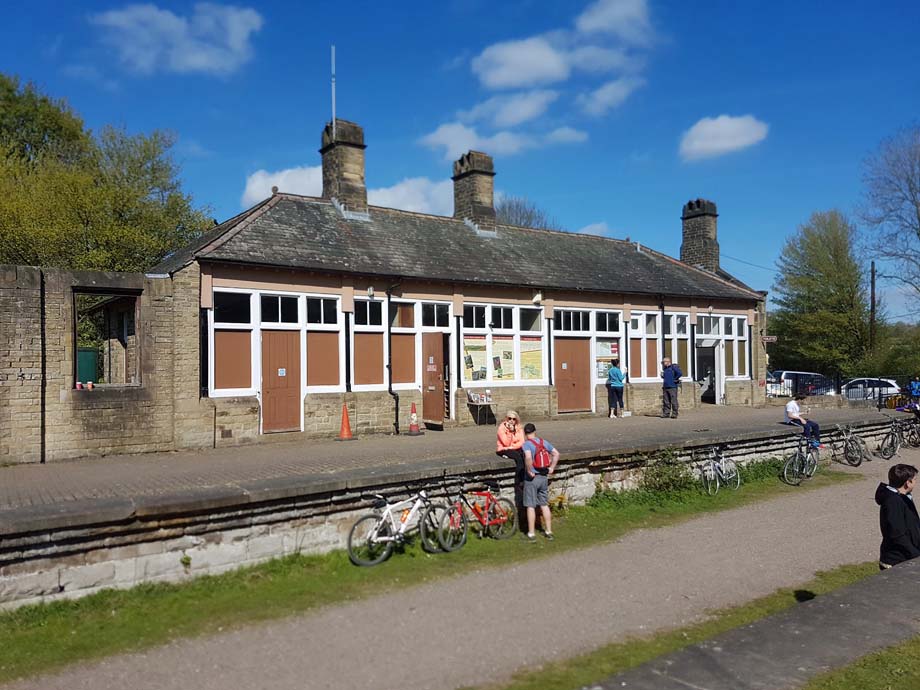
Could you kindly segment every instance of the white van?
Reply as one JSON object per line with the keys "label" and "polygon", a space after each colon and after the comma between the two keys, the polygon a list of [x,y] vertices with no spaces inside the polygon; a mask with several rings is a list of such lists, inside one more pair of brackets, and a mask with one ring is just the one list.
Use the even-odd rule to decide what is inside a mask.
{"label": "white van", "polygon": [[806,395],[835,395],[834,382],[823,375],[815,372],[808,372],[784,370],[769,372],[766,379],[766,396],[771,397],[790,397],[796,392]]}

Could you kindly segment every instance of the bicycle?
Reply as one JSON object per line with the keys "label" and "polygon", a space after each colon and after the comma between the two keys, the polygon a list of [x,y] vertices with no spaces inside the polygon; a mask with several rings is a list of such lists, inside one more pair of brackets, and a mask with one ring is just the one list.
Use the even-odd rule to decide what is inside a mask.
{"label": "bicycle", "polygon": [[854,467],[858,467],[864,460],[871,461],[871,454],[865,441],[859,436],[855,432],[854,428],[850,425],[845,425],[837,424],[836,427],[839,433],[837,440],[831,443],[832,456],[835,460],[840,454],[848,464]]}
{"label": "bicycle", "polygon": [[724,455],[722,448],[716,447],[710,447],[706,452],[706,456],[700,467],[700,472],[703,484],[707,494],[712,495],[717,493],[721,484],[735,490],[741,486],[741,478],[739,470],[735,462]]}
{"label": "bicycle", "polygon": [[891,422],[890,428],[879,444],[878,449],[879,455],[884,459],[888,460],[895,456],[903,445],[908,445],[914,447],[920,447],[920,429],[914,419],[899,419],[883,413]]}
{"label": "bicycle", "polygon": [[820,460],[819,449],[812,444],[811,440],[801,435],[796,448],[785,460],[783,470],[784,481],[791,485],[798,486],[804,478],[810,478],[814,476]]}
{"label": "bicycle", "polygon": [[426,551],[433,552],[440,550],[440,545],[437,538],[437,524],[438,505],[431,500],[424,489],[406,499],[392,504],[382,495],[376,493],[372,506],[375,512],[363,515],[356,521],[349,532],[347,546],[349,558],[353,564],[366,567],[376,565],[387,559],[392,553],[396,545],[403,545],[414,530],[418,529],[422,546]]}
{"label": "bicycle", "polygon": [[517,511],[513,502],[509,498],[497,495],[499,491],[499,483],[494,480],[483,480],[485,489],[473,491],[465,491],[462,477],[445,477],[459,481],[458,487],[452,498],[449,495],[449,506],[441,517],[437,534],[439,543],[443,550],[449,552],[459,549],[466,543],[471,516],[479,525],[479,537],[489,536],[499,539],[507,539],[518,530]]}

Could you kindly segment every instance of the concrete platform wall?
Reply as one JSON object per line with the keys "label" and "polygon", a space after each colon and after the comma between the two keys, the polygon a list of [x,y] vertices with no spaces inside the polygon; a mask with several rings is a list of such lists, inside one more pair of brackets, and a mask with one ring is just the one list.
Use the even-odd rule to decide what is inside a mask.
{"label": "concrete platform wall", "polygon": [[[458,471],[435,463],[428,467],[406,470],[388,468],[382,480],[377,469],[362,470],[342,479],[289,479],[254,482],[241,488],[214,489],[183,495],[62,503],[43,510],[9,511],[0,527],[0,609],[84,596],[106,588],[127,588],[144,582],[181,581],[200,575],[216,573],[294,553],[320,553],[344,547],[348,532],[357,516],[370,510],[367,496],[378,493],[400,500],[419,488],[438,485],[442,475]],[[552,497],[563,496],[568,504],[583,504],[600,488],[626,489],[637,486],[648,456],[663,448],[647,446],[623,452],[574,454],[562,464],[551,482]],[[784,454],[793,448],[797,437],[787,434],[758,435],[724,439],[728,454],[739,462],[746,463]],[[498,478],[506,495],[512,492],[513,471],[505,461],[498,459],[464,466],[463,473],[470,482]],[[709,446],[712,440],[672,450],[680,461],[692,463],[694,452]],[[887,430],[887,424],[875,423],[860,426],[860,434],[869,441]]]}

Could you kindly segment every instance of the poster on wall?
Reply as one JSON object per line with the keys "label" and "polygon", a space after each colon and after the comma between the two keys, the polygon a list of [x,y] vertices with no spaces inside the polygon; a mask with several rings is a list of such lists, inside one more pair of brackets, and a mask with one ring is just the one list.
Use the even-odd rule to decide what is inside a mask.
{"label": "poster on wall", "polygon": [[487,380],[486,353],[486,336],[466,336],[463,341],[464,359],[464,380],[471,381]]}
{"label": "poster on wall", "polygon": [[619,339],[606,339],[598,338],[596,342],[596,378],[606,378],[609,367],[610,368],[612,360],[619,358]]}
{"label": "poster on wall", "polygon": [[524,380],[539,380],[543,378],[542,365],[542,338],[538,337],[521,337],[520,349],[521,369],[521,378]]}
{"label": "poster on wall", "polygon": [[496,380],[513,380],[515,376],[514,338],[510,337],[493,337],[493,378]]}

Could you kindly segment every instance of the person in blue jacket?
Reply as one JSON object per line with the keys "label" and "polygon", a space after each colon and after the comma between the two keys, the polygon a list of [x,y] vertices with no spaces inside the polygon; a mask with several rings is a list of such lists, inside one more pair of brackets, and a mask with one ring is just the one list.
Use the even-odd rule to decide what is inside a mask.
{"label": "person in blue jacket", "polygon": [[662,383],[662,418],[678,418],[679,405],[678,394],[681,381],[683,374],[680,368],[677,364],[672,364],[670,358],[666,357],[662,360],[662,369],[661,373]]}
{"label": "person in blue jacket", "polygon": [[920,376],[914,376],[912,380],[908,384],[908,391],[912,401],[915,403],[920,402]]}
{"label": "person in blue jacket", "polygon": [[613,359],[607,373],[608,400],[609,404],[609,418],[617,418],[621,416],[624,408],[623,396],[626,377],[619,366],[619,359]]}

